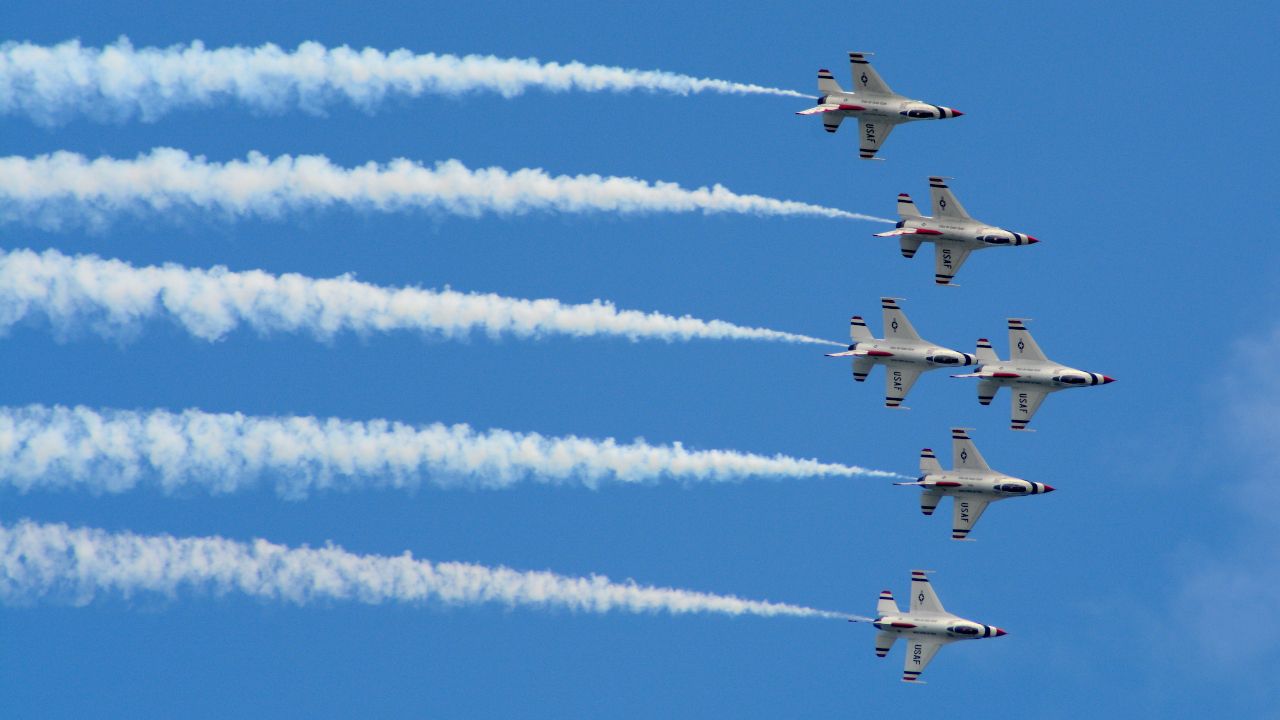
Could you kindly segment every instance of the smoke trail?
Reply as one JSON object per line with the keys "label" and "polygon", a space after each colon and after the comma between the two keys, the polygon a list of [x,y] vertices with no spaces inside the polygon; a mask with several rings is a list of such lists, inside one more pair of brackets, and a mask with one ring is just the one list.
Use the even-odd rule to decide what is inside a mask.
{"label": "smoke trail", "polygon": [[123,36],[115,44],[88,49],[75,40],[49,46],[10,42],[0,45],[0,114],[24,115],[47,126],[81,115],[100,120],[122,121],[136,116],[150,122],[176,109],[207,107],[226,102],[239,103],[253,110],[276,113],[295,106],[316,114],[336,102],[346,102],[370,112],[389,96],[456,95],[478,92],[496,92],[509,99],[533,88],[554,92],[664,92],[682,95],[702,93],[750,94],[808,98],[812,95],[795,91],[659,71],[645,71],[616,67],[473,55],[417,54],[403,48],[388,53],[375,49],[330,48],[308,41],[289,52],[271,43],[254,48],[238,46],[208,49],[199,40],[187,45],[136,49]]}
{"label": "smoke trail", "polygon": [[893,222],[886,219],[800,202],[735,193],[719,185],[688,190],[675,183],[596,175],[551,175],[540,169],[469,168],[456,160],[441,161],[430,167],[401,157],[386,164],[371,163],[352,168],[336,167],[327,157],[314,155],[269,157],[253,151],[245,159],[219,163],[172,148],[157,148],[130,161],[106,157],[94,159],[64,151],[29,158],[18,156],[0,157],[0,220],[31,221],[54,227],[72,219],[99,223],[118,213],[168,212],[179,209],[221,212],[229,216],[277,216],[285,212],[340,205],[375,211],[429,210],[468,216],[487,214],[512,215],[534,211],[575,213],[612,212],[624,214],[668,212],[736,213],[769,216],[803,216]]}
{"label": "smoke trail", "polygon": [[228,493],[255,487],[269,474],[281,496],[300,499],[315,490],[414,489],[426,483],[442,487],[505,488],[526,481],[596,487],[605,483],[639,484],[668,480],[687,482],[733,482],[748,478],[831,477],[902,477],[894,473],[780,455],[767,456],[728,450],[688,450],[682,444],[652,445],[639,439],[627,444],[572,436],[553,437],[495,429],[480,432],[465,424],[416,426],[383,420],[361,422],[309,417],[250,417],[237,413],[95,410],[83,407],[31,406],[0,409],[0,485],[23,491],[53,489],[85,489],[97,493],[121,493],[143,484],[159,486],[165,493],[196,491]]}
{"label": "smoke trail", "polygon": [[733,339],[841,345],[816,338],[726,322],[619,309],[607,302],[570,305],[551,299],[525,300],[494,295],[413,288],[386,288],[356,281],[350,276],[319,280],[295,274],[277,276],[260,271],[232,272],[221,266],[206,271],[173,265],[139,267],[94,256],[67,256],[55,251],[0,251],[0,332],[24,320],[44,319],[62,333],[87,326],[108,337],[130,334],[144,320],[168,316],[197,338],[217,340],[243,324],[259,332],[306,332],[325,340],[342,331],[362,333],[408,330],[446,337],[464,337],[477,329],[495,337],[509,333],[524,338],[560,334],[578,337],[607,335],[639,340]]}
{"label": "smoke trail", "polygon": [[180,591],[221,595],[233,592],[303,605],[320,600],[343,600],[374,604],[389,602],[456,605],[499,603],[509,606],[553,607],[592,613],[620,612],[685,614],[696,613],[823,618],[842,618],[842,614],[792,605],[683,590],[614,582],[603,576],[567,577],[548,572],[527,572],[463,563],[435,563],[414,558],[407,552],[399,556],[356,555],[335,546],[290,548],[259,539],[247,544],[219,537],[180,538],[167,535],[148,536],[21,521],[14,525],[0,525],[0,601],[14,605],[49,599],[87,604],[100,594],[117,594],[126,598],[142,593],[159,593],[172,597]]}

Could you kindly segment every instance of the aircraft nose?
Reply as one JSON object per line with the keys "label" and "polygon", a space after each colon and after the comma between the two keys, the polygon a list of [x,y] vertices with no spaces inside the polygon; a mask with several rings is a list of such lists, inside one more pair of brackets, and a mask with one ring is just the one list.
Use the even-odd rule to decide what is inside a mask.
{"label": "aircraft nose", "polygon": [[1005,630],[998,628],[994,628],[994,636],[996,637],[1003,636],[1009,633]]}
{"label": "aircraft nose", "polygon": [[1045,493],[1054,492],[1055,488],[1050,485],[1047,484],[1043,484],[1043,492]]}
{"label": "aircraft nose", "polygon": [[1108,384],[1116,381],[1115,379],[1109,376],[1103,375],[1102,378],[1102,384]]}
{"label": "aircraft nose", "polygon": [[1028,235],[1026,236],[1027,240],[1027,244],[1035,244],[1039,242],[1041,242],[1036,238],[1032,236]]}
{"label": "aircraft nose", "polygon": [[952,117],[958,117],[964,115],[964,113],[958,110],[953,108],[949,108]]}

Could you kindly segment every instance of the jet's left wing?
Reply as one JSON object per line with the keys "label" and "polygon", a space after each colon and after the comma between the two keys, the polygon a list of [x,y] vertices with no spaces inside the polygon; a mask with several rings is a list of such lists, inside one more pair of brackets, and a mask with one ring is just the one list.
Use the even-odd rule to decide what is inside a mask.
{"label": "jet's left wing", "polygon": [[1037,388],[1030,387],[1014,386],[1012,390],[1011,421],[1012,430],[1026,430],[1028,424],[1044,400],[1048,393]]}
{"label": "jet's left wing", "polygon": [[925,572],[921,570],[912,570],[910,614],[929,613],[945,614],[946,612],[940,601],[934,592]]}
{"label": "jet's left wing", "polygon": [[967,539],[968,535],[989,504],[987,500],[975,499],[957,495],[954,502],[953,523],[953,539],[958,540]]}
{"label": "jet's left wing", "polygon": [[953,452],[953,462],[955,469],[986,471],[990,469],[988,465],[976,446],[969,437],[965,428],[952,428]]}
{"label": "jet's left wing", "polygon": [[878,151],[889,135],[896,123],[895,121],[885,118],[862,116],[859,118],[860,124],[860,147],[859,151],[861,159],[873,159]]}
{"label": "jet's left wing", "polygon": [[966,219],[971,217],[947,185],[945,178],[938,176],[929,177],[930,189],[936,217],[945,217],[961,219]]}
{"label": "jet's left wing", "polygon": [[891,95],[895,94],[879,75],[867,58],[867,53],[851,51],[849,56],[855,92],[862,92],[870,94],[882,94]]}
{"label": "jet's left wing", "polygon": [[935,283],[941,285],[949,285],[957,272],[967,259],[972,249],[959,244],[955,244],[948,242],[936,242],[935,247]]}
{"label": "jet's left wing", "polygon": [[886,375],[886,390],[885,403],[886,407],[895,408],[899,407],[920,375],[922,371],[910,365],[894,363],[885,363]]}
{"label": "jet's left wing", "polygon": [[943,644],[935,640],[908,636],[907,641],[904,671],[902,680],[906,682],[915,682]]}

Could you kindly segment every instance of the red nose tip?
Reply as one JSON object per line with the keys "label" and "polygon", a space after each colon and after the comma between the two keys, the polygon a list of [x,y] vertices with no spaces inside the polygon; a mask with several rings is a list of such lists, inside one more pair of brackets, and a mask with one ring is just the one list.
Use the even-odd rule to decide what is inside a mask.
{"label": "red nose tip", "polygon": [[1037,238],[1027,235],[1027,240],[1028,244],[1035,244],[1039,242],[1040,242]]}
{"label": "red nose tip", "polygon": [[954,117],[958,117],[964,115],[964,113],[956,109],[952,108],[951,110],[953,118]]}
{"label": "red nose tip", "polygon": [[1111,377],[1103,375],[1103,384],[1107,384],[1111,383],[1115,381],[1115,379]]}
{"label": "red nose tip", "polygon": [[1043,485],[1044,491],[1045,493],[1054,492],[1055,488],[1050,485],[1046,484]]}
{"label": "red nose tip", "polygon": [[1004,630],[999,628],[995,628],[995,635],[996,637],[1003,636],[1007,634],[1007,631]]}

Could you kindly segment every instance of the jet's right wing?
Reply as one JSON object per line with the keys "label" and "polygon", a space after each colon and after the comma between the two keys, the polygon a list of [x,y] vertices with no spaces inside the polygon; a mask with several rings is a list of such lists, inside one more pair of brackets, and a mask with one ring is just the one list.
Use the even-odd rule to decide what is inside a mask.
{"label": "jet's right wing", "polygon": [[976,447],[972,440],[968,437],[966,429],[962,428],[952,428],[953,450],[953,465],[956,470],[977,470],[984,471],[990,469],[984,458]]}
{"label": "jet's right wing", "polygon": [[906,682],[915,682],[943,644],[935,640],[916,637],[908,637],[907,641],[904,671],[902,680]]}
{"label": "jet's right wing", "polygon": [[936,217],[946,217],[958,219],[971,218],[961,203],[954,195],[942,177],[935,176],[929,178],[930,188],[935,213]]}
{"label": "jet's right wing", "polygon": [[989,504],[987,500],[970,498],[962,496],[957,496],[954,503],[953,522],[953,539],[958,540],[967,539],[968,535]]}
{"label": "jet's right wing", "polygon": [[910,614],[931,613],[945,614],[946,612],[933,590],[925,572],[921,570],[912,570],[912,577]]}
{"label": "jet's right wing", "polygon": [[1032,387],[1013,386],[1011,390],[1011,426],[1013,430],[1026,430],[1028,424],[1048,394],[1046,391]]}
{"label": "jet's right wing", "polygon": [[885,141],[896,124],[896,121],[885,118],[862,116],[858,119],[860,123],[860,146],[859,151],[861,159],[873,159],[880,148]]}
{"label": "jet's right wing", "polygon": [[920,375],[922,371],[914,366],[890,362],[884,363],[886,371],[886,385],[885,406],[892,408],[899,407]]}
{"label": "jet's right wing", "polygon": [[950,285],[951,281],[970,254],[972,249],[961,244],[948,242],[936,242],[935,247],[935,283],[939,285]]}
{"label": "jet's right wing", "polygon": [[1047,358],[1029,332],[1025,327],[1024,320],[1016,318],[1008,318],[1008,324],[1011,359],[1016,360],[1022,359],[1043,361],[1048,362]]}
{"label": "jet's right wing", "polygon": [[895,94],[883,80],[867,59],[867,53],[851,51],[849,56],[855,91],[871,94],[884,94],[891,95]]}

